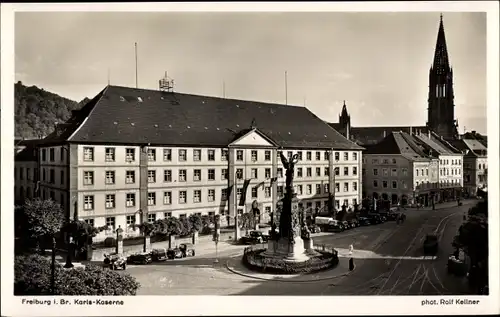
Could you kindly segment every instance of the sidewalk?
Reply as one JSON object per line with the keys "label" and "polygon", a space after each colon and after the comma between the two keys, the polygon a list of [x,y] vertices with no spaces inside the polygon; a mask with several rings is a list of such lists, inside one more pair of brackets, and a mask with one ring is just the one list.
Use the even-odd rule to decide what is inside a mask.
{"label": "sidewalk", "polygon": [[[457,201],[452,201],[435,204],[435,210],[446,209],[456,207],[460,207],[477,204],[478,200],[474,199],[468,199],[466,200],[461,200],[462,204],[462,206],[458,206]],[[433,211],[432,206],[427,206],[429,207],[423,207],[418,209],[416,208],[411,208],[401,209],[408,212],[419,211]]]}

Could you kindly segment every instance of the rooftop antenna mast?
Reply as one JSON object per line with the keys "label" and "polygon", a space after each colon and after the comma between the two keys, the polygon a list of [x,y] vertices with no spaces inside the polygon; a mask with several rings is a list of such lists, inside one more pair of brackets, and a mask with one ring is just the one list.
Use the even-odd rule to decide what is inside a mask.
{"label": "rooftop antenna mast", "polygon": [[136,88],[138,88],[138,70],[137,53],[137,42],[135,42],[135,74],[136,84]]}
{"label": "rooftop antenna mast", "polygon": [[164,78],[160,79],[159,82],[159,87],[160,91],[167,92],[173,92],[174,82],[174,80],[168,77],[168,74],[165,70],[165,74]]}
{"label": "rooftop antenna mast", "polygon": [[285,71],[285,104],[288,105],[287,94],[287,71]]}

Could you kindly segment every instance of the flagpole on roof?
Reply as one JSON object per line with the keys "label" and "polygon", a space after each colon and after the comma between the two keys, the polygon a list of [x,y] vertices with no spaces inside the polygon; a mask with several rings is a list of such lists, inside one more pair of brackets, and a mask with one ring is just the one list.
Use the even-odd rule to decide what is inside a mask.
{"label": "flagpole on roof", "polygon": [[287,99],[287,71],[285,71],[285,102],[286,106],[288,104]]}
{"label": "flagpole on roof", "polygon": [[226,96],[225,91],[225,81],[223,81],[223,98],[225,99]]}
{"label": "flagpole on roof", "polygon": [[135,42],[135,74],[136,88],[138,88],[138,70],[137,53],[137,42]]}

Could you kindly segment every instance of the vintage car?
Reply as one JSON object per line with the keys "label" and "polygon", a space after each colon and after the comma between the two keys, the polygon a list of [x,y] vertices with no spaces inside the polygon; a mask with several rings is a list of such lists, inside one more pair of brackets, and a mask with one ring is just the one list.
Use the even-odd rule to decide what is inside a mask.
{"label": "vintage car", "polygon": [[367,216],[367,217],[370,221],[371,224],[378,224],[383,223],[383,221],[380,215],[376,213],[369,213]]}
{"label": "vintage car", "polygon": [[371,222],[369,218],[365,217],[359,217],[358,219],[360,227],[361,226],[367,226],[371,225]]}
{"label": "vintage car", "polygon": [[424,254],[427,255],[436,255],[438,251],[438,237],[437,235],[433,233],[434,234],[427,234],[424,241],[423,246]]}
{"label": "vintage car", "polygon": [[263,234],[261,231],[254,230],[247,233],[249,234],[245,236],[240,239],[241,244],[258,244],[263,243],[267,241],[269,237]]}
{"label": "vintage car", "polygon": [[349,223],[348,221],[342,221],[341,223],[344,229],[344,230],[351,229],[352,227]]}
{"label": "vintage car", "polygon": [[104,254],[104,265],[109,267],[110,269],[114,270],[121,269],[126,270],[127,260],[126,258],[118,254],[114,253],[110,254]]}
{"label": "vintage car", "polygon": [[178,246],[179,247],[172,248],[167,250],[167,255],[168,259],[182,258],[190,256],[195,256],[195,249],[193,245],[189,243],[183,243]]}
{"label": "vintage car", "polygon": [[130,264],[148,264],[152,263],[152,258],[151,253],[138,253],[130,255],[127,259],[127,262]]}
{"label": "vintage car", "polygon": [[359,221],[355,218],[351,218],[353,219],[347,220],[348,223],[351,228],[355,228],[359,226]]}
{"label": "vintage car", "polygon": [[321,228],[317,225],[310,225],[308,228],[311,233],[319,233],[321,232]]}
{"label": "vintage car", "polygon": [[164,248],[156,248],[158,249],[153,249],[151,252],[152,261],[156,261],[155,262],[159,261],[163,261],[167,260],[167,250]]}

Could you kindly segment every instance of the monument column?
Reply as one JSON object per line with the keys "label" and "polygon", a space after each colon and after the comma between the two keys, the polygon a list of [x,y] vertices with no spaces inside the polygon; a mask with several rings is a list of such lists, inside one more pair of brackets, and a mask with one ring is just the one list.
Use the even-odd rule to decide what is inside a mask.
{"label": "monument column", "polygon": [[332,149],[328,150],[329,156],[329,160],[328,164],[329,170],[328,181],[329,185],[328,202],[328,210],[331,215],[334,214],[336,188],[335,185],[335,172],[334,157],[334,153]]}
{"label": "monument column", "polygon": [[235,167],[236,151],[234,148],[229,148],[228,151],[228,197],[227,195],[228,203],[228,210],[229,216],[233,218],[235,227],[234,237],[235,241],[238,241],[240,237],[238,216],[237,207],[237,185],[235,171],[236,171]]}
{"label": "monument column", "polygon": [[[271,183],[272,208],[271,209],[273,218],[274,217],[276,217],[276,209],[278,201],[277,192],[277,181],[273,182],[275,183]],[[271,153],[272,157],[272,164],[271,179],[276,178],[277,178],[278,174],[277,176],[278,161],[277,159],[278,151],[277,149],[273,149]],[[275,219],[271,220],[275,222]]]}

